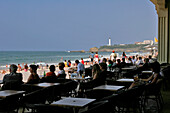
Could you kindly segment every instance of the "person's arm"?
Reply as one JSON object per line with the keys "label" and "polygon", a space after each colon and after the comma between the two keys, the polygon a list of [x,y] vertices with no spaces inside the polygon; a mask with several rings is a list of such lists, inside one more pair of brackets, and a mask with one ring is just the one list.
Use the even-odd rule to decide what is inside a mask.
{"label": "person's arm", "polygon": [[80,69],[80,62],[77,66],[77,73],[79,73]]}
{"label": "person's arm", "polygon": [[94,74],[93,79],[93,80],[96,79],[97,74]]}
{"label": "person's arm", "polygon": [[61,72],[60,70],[56,76],[56,77],[60,77],[58,76],[62,73]]}
{"label": "person's arm", "polygon": [[155,83],[156,82],[158,77],[158,73],[155,73],[154,78],[151,83]]}
{"label": "person's arm", "polygon": [[29,82],[32,78],[32,74],[31,74],[28,79],[27,82]]}
{"label": "person's arm", "polygon": [[6,74],[3,78],[3,83],[7,82],[6,81]]}
{"label": "person's arm", "polygon": [[153,74],[147,79],[142,79],[142,81],[146,81],[146,82],[152,79],[154,75]]}

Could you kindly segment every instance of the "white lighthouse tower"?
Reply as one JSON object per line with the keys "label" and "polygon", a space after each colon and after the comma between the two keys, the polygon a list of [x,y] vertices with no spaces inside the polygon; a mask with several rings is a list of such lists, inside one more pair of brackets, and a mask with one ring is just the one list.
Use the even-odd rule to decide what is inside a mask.
{"label": "white lighthouse tower", "polygon": [[111,38],[109,36],[109,42],[108,46],[111,46]]}

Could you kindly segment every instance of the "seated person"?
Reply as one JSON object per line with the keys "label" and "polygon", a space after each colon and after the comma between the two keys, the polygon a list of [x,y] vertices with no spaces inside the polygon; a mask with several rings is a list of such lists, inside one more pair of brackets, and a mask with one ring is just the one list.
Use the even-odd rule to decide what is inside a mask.
{"label": "seated person", "polygon": [[133,64],[132,59],[131,61],[131,57],[129,57],[127,61],[127,63],[132,64]]}
{"label": "seated person", "polygon": [[53,65],[52,64],[49,68],[50,72],[46,73],[46,76],[44,77],[52,77],[56,78],[55,70],[55,66]]}
{"label": "seated person", "polygon": [[143,62],[142,57],[139,57],[139,59],[136,64],[137,65],[143,65]]}
{"label": "seated person", "polygon": [[98,64],[94,64],[92,68],[92,75],[93,79],[99,78],[97,77],[99,76],[101,72],[100,68]]}
{"label": "seated person", "polygon": [[110,64],[108,66],[109,70],[112,70],[113,62],[110,60],[108,60],[108,64]]}
{"label": "seated person", "polygon": [[60,62],[59,65],[59,70],[60,70],[57,75],[57,78],[64,78],[64,80],[66,76],[65,72],[64,67],[65,66],[63,62]]}
{"label": "seated person", "polygon": [[149,83],[152,83],[153,84],[157,82],[157,80],[161,78],[160,73],[160,65],[157,61],[153,63],[150,63],[149,66],[151,68],[152,74],[148,79],[143,79],[141,80],[145,81]]}
{"label": "seated person", "polygon": [[103,58],[101,63],[106,63],[107,61],[107,59],[105,58]]}
{"label": "seated person", "polygon": [[157,80],[161,78],[160,73],[160,65],[157,61],[153,63],[148,64],[150,65],[149,66],[152,72],[153,72],[151,76],[149,78],[145,79],[139,79],[142,80],[137,82],[136,80],[134,83],[130,84],[132,85],[128,88],[131,88],[141,83],[138,82],[146,82],[148,86],[148,84],[154,84],[158,81]]}
{"label": "seated person", "polygon": [[101,63],[99,64],[101,71],[101,73],[100,73],[98,78],[96,79],[98,79],[102,82],[104,83],[106,79],[107,73],[107,64],[105,63]]}
{"label": "seated person", "polygon": [[37,66],[35,65],[30,65],[30,70],[31,74],[28,79],[27,82],[29,84],[35,84],[40,82],[40,79],[37,73]]}
{"label": "seated person", "polygon": [[139,67],[135,70],[133,70],[134,74],[141,74],[143,72],[141,71],[150,70],[149,63],[149,59],[147,58],[144,59],[144,64],[140,67]]}
{"label": "seated person", "polygon": [[91,89],[100,85],[104,85],[105,83],[106,78],[107,74],[107,64],[105,63],[100,63],[99,66],[101,71],[100,74],[97,74],[99,75],[94,78],[92,78],[94,79],[90,81],[85,83],[80,83],[80,91],[82,91],[84,89]]}
{"label": "seated person", "polygon": [[11,65],[9,71],[10,69],[10,74],[6,74],[3,79],[3,83],[2,90],[20,90],[21,86],[23,83],[22,78],[23,78],[21,73],[17,73],[16,70],[17,72],[17,66],[13,64]]}
{"label": "seated person", "polygon": [[125,58],[122,58],[122,62],[120,63],[121,67],[124,67],[126,65]]}

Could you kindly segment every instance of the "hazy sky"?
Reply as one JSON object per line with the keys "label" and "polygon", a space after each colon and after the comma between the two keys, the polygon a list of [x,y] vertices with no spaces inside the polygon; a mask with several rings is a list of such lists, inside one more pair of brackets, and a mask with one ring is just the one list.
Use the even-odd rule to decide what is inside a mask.
{"label": "hazy sky", "polygon": [[112,44],[130,43],[134,43],[136,41],[153,40],[156,35],[157,38],[157,30],[158,18],[156,13],[155,6],[148,0],[0,0],[0,50],[17,50],[21,51],[30,50],[52,51],[79,50],[88,50],[92,47],[98,47],[102,45],[106,45],[108,43],[108,39],[110,36],[112,40]]}

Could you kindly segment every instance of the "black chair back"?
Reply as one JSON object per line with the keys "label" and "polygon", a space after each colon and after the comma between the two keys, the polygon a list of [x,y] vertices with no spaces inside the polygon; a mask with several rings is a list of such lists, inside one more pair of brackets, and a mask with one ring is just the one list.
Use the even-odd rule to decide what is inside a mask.
{"label": "black chair back", "polygon": [[62,107],[55,106],[42,104],[36,104],[34,105],[37,112],[38,113],[73,113],[73,110],[71,109],[66,108]]}

